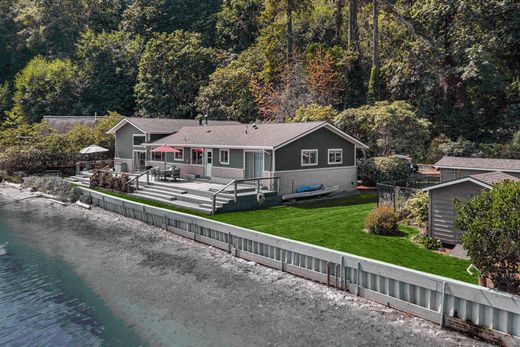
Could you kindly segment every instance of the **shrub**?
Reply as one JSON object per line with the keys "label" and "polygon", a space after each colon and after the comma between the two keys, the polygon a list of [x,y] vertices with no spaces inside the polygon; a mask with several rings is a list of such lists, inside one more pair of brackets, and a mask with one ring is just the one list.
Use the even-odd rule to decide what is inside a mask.
{"label": "shrub", "polygon": [[407,221],[412,224],[420,226],[424,225],[428,219],[428,212],[429,200],[427,192],[419,191],[413,196],[407,200],[399,211],[399,217]]}
{"label": "shrub", "polygon": [[375,186],[377,183],[394,180],[405,180],[409,178],[411,174],[409,163],[401,159],[393,157],[373,157],[365,160],[360,160],[358,167],[358,174],[364,185],[371,186]]}
{"label": "shrub", "polygon": [[79,199],[81,193],[78,188],[72,185],[68,182],[58,177],[47,177],[29,176],[22,185],[23,188],[29,188],[33,190],[52,195],[56,196],[59,200],[64,201],[68,201],[73,202]]}
{"label": "shrub", "polygon": [[455,201],[456,218],[455,226],[466,232],[461,236],[462,243],[473,263],[479,270],[482,276],[488,277],[493,281],[495,288],[515,293],[520,292],[520,268],[519,264],[520,254],[520,197],[520,182],[505,181],[496,185],[490,190],[484,190],[478,195],[465,202]]}
{"label": "shrub", "polygon": [[370,233],[381,235],[399,235],[398,224],[398,218],[396,214],[391,207],[386,205],[381,206],[376,208],[369,213],[365,219],[364,224],[365,229]]}
{"label": "shrub", "polygon": [[90,187],[96,187],[127,193],[129,192],[129,187],[128,185],[129,177],[126,173],[116,177],[109,172],[99,170],[94,172],[94,173],[90,178]]}
{"label": "shrub", "polygon": [[418,235],[415,237],[415,241],[422,245],[426,248],[432,250],[437,250],[443,247],[443,245],[441,241],[436,239],[431,238],[427,236],[422,235]]}

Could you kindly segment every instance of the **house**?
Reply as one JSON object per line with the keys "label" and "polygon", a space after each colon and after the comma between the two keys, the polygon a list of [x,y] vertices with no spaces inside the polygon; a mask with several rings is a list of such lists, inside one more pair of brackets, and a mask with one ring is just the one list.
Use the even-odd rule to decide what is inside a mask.
{"label": "house", "polygon": [[54,129],[59,133],[64,133],[68,131],[77,125],[82,125],[91,128],[95,127],[97,121],[102,119],[105,117],[97,116],[44,116],[42,120],[43,121],[47,122],[50,127]]}
{"label": "house", "polygon": [[475,158],[465,157],[457,157],[445,156],[433,165],[440,171],[440,181],[444,182],[481,173],[499,171],[520,178],[520,160],[506,159]]}
{"label": "house", "polygon": [[[247,125],[241,124],[230,125],[184,126],[173,134],[156,140],[151,137],[149,141],[143,144],[149,150],[145,165],[156,166],[164,165],[159,153],[151,155],[151,149],[164,145],[175,147],[178,151],[165,158],[168,163],[180,168],[182,176],[207,178],[214,182],[223,183],[236,179],[267,177],[280,177],[279,191],[282,195],[294,192],[297,187],[304,185],[322,184],[326,186],[339,186],[340,190],[352,191],[357,189],[356,148],[367,149],[366,145],[327,122],[309,122],[307,123],[272,123]],[[116,148],[121,147],[116,142]]]}
{"label": "house", "polygon": [[[111,129],[106,133],[115,135],[115,154],[114,163],[121,171],[130,172],[137,172],[144,171],[146,166],[146,161],[153,159],[147,151],[144,143],[157,140],[165,136],[170,135],[178,131],[183,127],[208,125],[208,121],[189,119],[146,118],[138,117],[126,117],[119,122]],[[210,121],[211,125],[232,124],[239,124],[238,122],[218,121]]]}
{"label": "house", "polygon": [[[481,173],[465,175],[459,178],[441,181],[441,183],[422,189],[428,192],[429,196],[428,227],[428,235],[433,238],[437,239],[449,244],[457,244],[462,233],[461,231],[454,227],[455,216],[455,212],[453,204],[454,199],[462,201],[469,199],[477,195],[484,189],[492,189],[495,184],[508,180],[511,181],[520,181],[520,178],[516,177],[504,172],[496,171],[487,172],[481,169],[477,170],[473,167],[467,170],[459,168],[455,169],[457,174],[465,173],[468,171],[474,170]],[[480,162],[480,167],[487,161]],[[460,165],[459,161],[456,165]]]}

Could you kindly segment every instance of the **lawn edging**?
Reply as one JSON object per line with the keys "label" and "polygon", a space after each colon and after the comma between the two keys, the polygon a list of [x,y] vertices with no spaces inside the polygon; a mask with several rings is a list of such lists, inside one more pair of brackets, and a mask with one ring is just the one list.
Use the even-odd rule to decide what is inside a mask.
{"label": "lawn edging", "polygon": [[[518,342],[520,331],[508,324],[509,314],[520,320],[520,298],[514,295],[440,276],[299,241],[257,231],[170,209],[152,206],[107,194],[87,188],[81,188],[82,192],[90,197],[93,204],[110,211],[154,225],[188,238],[222,249],[236,256],[354,293],[442,325],[446,324],[456,329],[480,334],[485,331],[498,339]],[[471,307],[474,303],[493,311],[500,317],[479,319],[468,313],[466,307]]]}

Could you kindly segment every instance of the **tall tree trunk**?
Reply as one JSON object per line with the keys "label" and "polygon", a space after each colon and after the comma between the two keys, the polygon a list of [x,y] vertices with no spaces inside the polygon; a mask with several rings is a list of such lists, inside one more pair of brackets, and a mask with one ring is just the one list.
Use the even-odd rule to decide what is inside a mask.
{"label": "tall tree trunk", "polygon": [[374,0],[373,3],[373,40],[372,61],[372,65],[378,72],[379,70],[379,28],[378,24],[379,16],[379,5],[378,0]]}
{"label": "tall tree trunk", "polygon": [[344,0],[336,0],[335,3],[336,7],[335,14],[335,44],[338,45],[342,45],[342,32],[341,32],[343,21],[343,12]]}
{"label": "tall tree trunk", "polygon": [[349,0],[349,25],[348,40],[349,46],[357,52],[359,51],[359,34],[357,18],[358,12],[358,0]]}
{"label": "tall tree trunk", "polygon": [[379,16],[379,5],[378,0],[373,0],[373,34],[372,57],[372,65],[368,87],[368,99],[373,102],[380,100],[380,91],[379,60],[379,28],[378,24]]}
{"label": "tall tree trunk", "polygon": [[293,57],[293,35],[292,20],[293,4],[293,0],[287,0],[287,9],[286,7],[287,15],[287,58],[288,62],[291,62]]}

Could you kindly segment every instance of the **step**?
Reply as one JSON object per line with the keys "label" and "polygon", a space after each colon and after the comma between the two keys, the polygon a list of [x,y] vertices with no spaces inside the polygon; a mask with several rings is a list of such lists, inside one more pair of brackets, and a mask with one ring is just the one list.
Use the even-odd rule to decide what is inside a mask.
{"label": "step", "polygon": [[[181,190],[174,188],[155,185],[149,184],[151,185],[140,186],[140,190],[147,191],[151,191],[159,193],[168,194],[174,196],[179,200],[183,200],[181,195],[185,195],[188,197],[198,196],[198,197],[211,200],[213,197],[213,193],[196,190],[193,189]],[[233,197],[223,197],[219,194],[216,200],[226,203],[233,199]]]}
{"label": "step", "polygon": [[183,190],[176,189],[172,188],[165,188],[152,185],[143,185],[145,186],[140,185],[140,189],[142,189],[148,191],[152,191],[165,193],[178,194],[187,194],[187,191]]}
{"label": "step", "polygon": [[176,198],[168,195],[151,192],[139,190],[134,192],[135,193],[143,195],[145,195],[150,198],[153,199],[158,199],[172,201],[172,200],[176,200]]}
{"label": "step", "polygon": [[147,195],[140,193],[134,193],[130,194],[130,195],[158,201],[169,204],[173,206],[192,210],[208,214],[212,214],[212,208],[201,207],[199,204],[195,204],[183,201],[174,200],[170,200],[158,198],[151,198]]}
{"label": "step", "polygon": [[[212,197],[203,196],[195,194],[183,193],[184,194],[175,193],[168,191],[162,191],[156,188],[150,188],[146,187],[138,190],[139,192],[148,193],[160,196],[164,198],[171,198],[176,200],[185,201],[193,203],[203,203],[212,202]],[[225,204],[231,201],[226,198],[217,197],[217,203],[221,204]]]}

